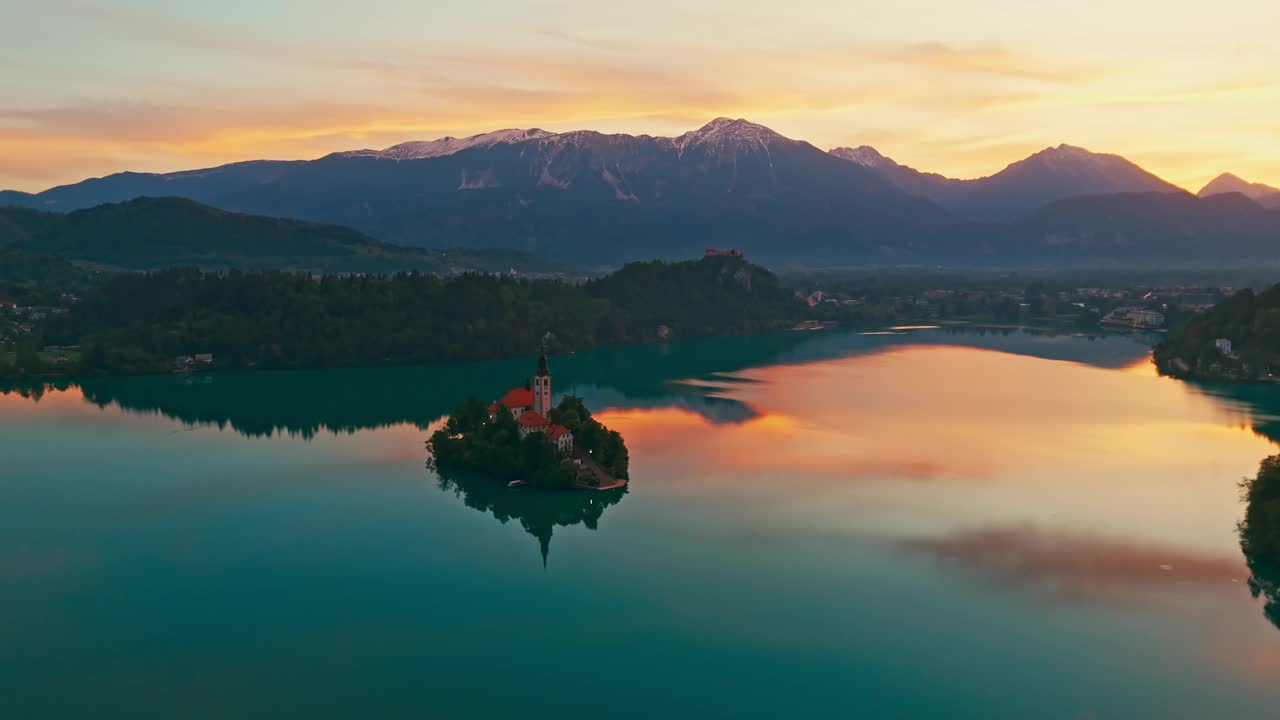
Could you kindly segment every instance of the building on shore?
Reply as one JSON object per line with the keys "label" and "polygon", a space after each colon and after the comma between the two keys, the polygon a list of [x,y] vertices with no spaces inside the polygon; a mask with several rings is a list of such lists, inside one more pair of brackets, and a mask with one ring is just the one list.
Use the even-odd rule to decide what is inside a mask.
{"label": "building on shore", "polygon": [[1112,311],[1100,321],[1102,324],[1119,327],[1126,327],[1132,329],[1156,329],[1164,326],[1166,319],[1162,313],[1138,307],[1120,307]]}

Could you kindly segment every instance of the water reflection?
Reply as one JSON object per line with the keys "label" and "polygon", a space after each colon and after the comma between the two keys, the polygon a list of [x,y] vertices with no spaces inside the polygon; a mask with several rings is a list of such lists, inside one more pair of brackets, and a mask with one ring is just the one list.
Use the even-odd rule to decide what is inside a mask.
{"label": "water reflection", "polygon": [[963,569],[998,587],[1036,593],[1060,600],[1131,604],[1157,591],[1179,588],[1234,589],[1246,573],[1239,559],[1213,556],[1168,545],[1126,542],[1062,531],[1052,532],[1032,526],[1012,526],[960,531],[943,536],[905,540],[900,545],[910,552],[927,555],[948,566]]}
{"label": "water reflection", "polygon": [[[1276,704],[1280,653],[1255,592],[1275,620],[1278,581],[1242,562],[1233,529],[1241,513],[1234,482],[1277,449],[1250,428],[1266,424],[1267,398],[1226,397],[1140,371],[1147,349],[1134,339],[1004,334],[970,335],[930,330],[868,338],[849,333],[628,349],[556,359],[557,389],[578,388],[630,444],[636,493],[611,495],[526,493],[478,478],[423,476],[423,430],[463,394],[486,395],[528,367],[524,361],[416,368],[98,380],[33,402],[15,393],[0,399],[0,487],[0,577],[0,646],[11,706],[67,699],[80,711],[109,697],[124,707],[142,685],[168,689],[168,715],[181,716],[193,697],[315,698],[298,716],[352,715],[383,702],[396,716],[554,716],[566,710],[527,704],[587,658],[611,657],[615,664],[573,700],[630,717],[661,715],[660,701],[629,694],[628,678],[647,676],[676,703],[710,715],[787,715],[797,698],[831,716],[1100,717],[1245,717]],[[170,417],[252,433],[312,436],[251,441],[208,427],[183,428]],[[524,532],[545,559],[555,538],[558,557],[549,583]],[[497,684],[476,668],[521,667]]]}
{"label": "water reflection", "polygon": [[518,521],[523,529],[538,540],[543,566],[547,564],[551,539],[555,526],[566,527],[580,524],[591,530],[596,530],[605,509],[619,502],[627,491],[626,487],[604,492],[572,491],[557,492],[510,487],[490,479],[437,469],[440,489],[454,494],[469,508],[490,514],[503,524],[513,520]]}
{"label": "water reflection", "polygon": [[[528,359],[504,361],[381,368],[86,379],[0,387],[0,397],[38,398],[48,390],[79,390],[86,401],[101,408],[118,407],[135,414],[156,414],[191,425],[212,425],[255,438],[281,434],[310,438],[322,431],[342,433],[409,423],[422,429],[451,410],[463,396],[490,397],[504,389],[507,379],[528,373]],[[779,364],[797,364],[877,353],[894,346],[943,344],[991,349],[1023,355],[1120,368],[1146,357],[1147,341],[1140,336],[1112,335],[1083,338],[1024,329],[953,326],[935,330],[906,331],[892,336],[869,336],[852,331],[794,332],[744,338],[708,339],[661,345],[600,349],[552,359],[557,388],[587,397],[595,407],[678,409],[694,413],[714,424],[740,424],[758,416],[757,409],[726,392],[726,385],[741,381],[742,370]]]}
{"label": "water reflection", "polygon": [[1255,599],[1261,598],[1264,604],[1263,614],[1276,628],[1280,629],[1280,566],[1254,559],[1246,555],[1246,561],[1250,575],[1248,582],[1248,588]]}

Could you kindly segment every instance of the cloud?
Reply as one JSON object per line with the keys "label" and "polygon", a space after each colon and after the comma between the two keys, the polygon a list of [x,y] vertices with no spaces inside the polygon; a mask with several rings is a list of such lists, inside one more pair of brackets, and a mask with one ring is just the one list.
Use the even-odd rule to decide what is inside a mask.
{"label": "cloud", "polygon": [[[516,22],[488,22],[483,38],[462,30],[481,20],[459,10],[451,32],[426,26],[422,40],[401,32],[339,32],[329,25],[352,13],[322,7],[311,24],[286,28],[231,12],[147,9],[97,0],[50,0],[29,14],[100,45],[83,53],[61,52],[44,67],[18,68],[31,54],[9,53],[0,77],[0,126],[8,139],[0,185],[39,191],[52,179],[67,181],[124,169],[160,171],[262,157],[297,160],[351,147],[474,133],[510,126],[677,134],[719,115],[747,117],[823,147],[874,142],[900,162],[955,176],[987,175],[1035,150],[1065,142],[1125,154],[1183,185],[1194,186],[1225,168],[1265,181],[1274,175],[1275,160],[1255,150],[1267,143],[1266,109],[1280,103],[1266,54],[1194,53],[1145,58],[1117,52],[1063,53],[1060,48],[994,43],[978,34],[873,33],[870,29],[809,34],[804,44],[744,20],[705,40],[692,28],[658,33],[592,25],[610,13],[593,14],[566,32],[551,13]],[[696,22],[714,22],[710,10]]]}

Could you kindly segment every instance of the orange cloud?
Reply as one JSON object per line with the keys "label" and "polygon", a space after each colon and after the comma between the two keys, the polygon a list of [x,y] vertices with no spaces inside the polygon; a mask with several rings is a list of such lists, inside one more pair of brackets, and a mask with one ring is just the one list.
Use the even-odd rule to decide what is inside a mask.
{"label": "orange cloud", "polygon": [[[988,175],[1034,151],[1064,142],[1125,155],[1176,183],[1193,189],[1226,168],[1259,181],[1280,184],[1280,155],[1271,151],[1271,118],[1280,108],[1280,91],[1271,80],[1275,56],[1266,52],[1189,52],[1173,48],[1148,57],[1126,45],[1083,54],[1011,37],[1008,45],[992,42],[986,34],[910,32],[857,34],[825,28],[800,45],[761,27],[707,37],[696,32],[602,32],[588,21],[565,33],[552,14],[517,28],[498,25],[482,40],[461,31],[434,35],[429,43],[394,35],[374,44],[348,33],[270,32],[270,24],[190,12],[148,12],[91,0],[50,0],[38,9],[48,22],[69,19],[110,40],[90,72],[60,55],[61,75],[46,63],[21,68],[25,55],[6,58],[10,81],[0,72],[7,107],[0,107],[0,185],[30,190],[125,169],[159,172],[255,158],[304,159],[339,150],[513,127],[678,134],[718,115],[747,117],[822,147],[871,143],[901,162],[956,177]],[[723,23],[720,14],[709,8],[682,16],[694,23]],[[329,7],[320,13],[332,19],[345,13]]]}

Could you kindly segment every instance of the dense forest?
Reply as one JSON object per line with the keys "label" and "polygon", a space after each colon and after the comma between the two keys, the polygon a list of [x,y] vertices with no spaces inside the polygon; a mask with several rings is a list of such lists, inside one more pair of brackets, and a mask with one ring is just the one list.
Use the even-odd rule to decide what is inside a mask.
{"label": "dense forest", "polygon": [[[473,397],[463,402],[427,442],[434,466],[448,470],[461,470],[505,482],[519,479],[534,487],[549,489],[572,489],[578,481],[579,470],[570,457],[561,455],[545,438],[542,432],[533,432],[521,439],[517,423],[511,414],[500,408],[491,419],[485,404]],[[610,430],[592,417],[580,398],[567,396],[550,413],[551,422],[565,425],[574,435],[576,454],[590,456],[615,478],[627,478],[629,460],[624,441],[618,432]]]}
{"label": "dense forest", "polygon": [[[1270,375],[1272,367],[1280,360],[1280,284],[1259,293],[1245,289],[1223,300],[1207,311],[1190,316],[1171,330],[1167,338],[1154,349],[1155,362],[1162,373],[1179,377],[1196,377],[1251,380]],[[1231,349],[1227,352],[1219,340],[1229,340]]]}
{"label": "dense forest", "polygon": [[190,268],[114,275],[65,314],[50,319],[37,336],[20,344],[29,347],[25,358],[0,356],[0,376],[39,374],[42,369],[33,365],[31,346],[80,346],[78,358],[48,372],[95,374],[163,372],[173,369],[176,357],[211,353],[213,368],[282,368],[380,365],[500,358],[529,354],[543,342],[555,353],[599,346],[711,335],[739,335],[781,329],[813,313],[767,271],[734,257],[708,257],[694,262],[631,264],[608,276],[580,284],[551,281],[528,281],[483,274],[467,274],[446,278],[418,273],[377,276],[323,276],[283,272],[204,272]]}
{"label": "dense forest", "polygon": [[0,302],[12,302],[23,306],[38,305],[42,306],[61,304],[64,293],[82,293],[90,289],[98,274],[79,267],[65,260],[47,255],[0,247]]}

